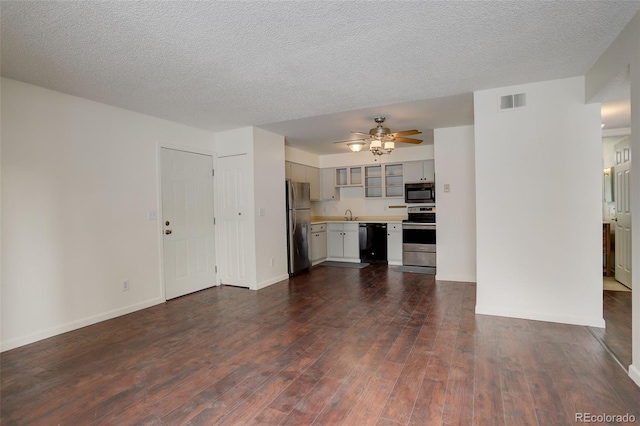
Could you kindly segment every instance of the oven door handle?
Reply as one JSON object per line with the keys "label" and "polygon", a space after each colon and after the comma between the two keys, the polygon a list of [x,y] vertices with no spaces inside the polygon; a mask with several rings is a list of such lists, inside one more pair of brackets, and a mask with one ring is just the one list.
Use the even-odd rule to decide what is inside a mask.
{"label": "oven door handle", "polygon": [[433,224],[424,224],[426,225],[418,224],[403,224],[402,227],[403,230],[435,230],[437,225]]}

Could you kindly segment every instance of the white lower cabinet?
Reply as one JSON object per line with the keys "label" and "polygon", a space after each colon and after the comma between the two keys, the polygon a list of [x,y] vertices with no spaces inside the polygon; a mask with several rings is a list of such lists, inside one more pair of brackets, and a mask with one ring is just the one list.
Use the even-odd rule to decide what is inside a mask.
{"label": "white lower cabinet", "polygon": [[310,251],[312,266],[322,262],[326,260],[327,256],[327,224],[323,223],[321,224],[315,224],[311,225],[310,230]]}
{"label": "white lower cabinet", "polygon": [[333,261],[360,262],[359,237],[359,227],[357,222],[355,223],[329,223],[327,228],[328,230],[328,260]]}
{"label": "white lower cabinet", "polygon": [[387,223],[387,260],[389,265],[402,265],[402,225],[397,223]]}

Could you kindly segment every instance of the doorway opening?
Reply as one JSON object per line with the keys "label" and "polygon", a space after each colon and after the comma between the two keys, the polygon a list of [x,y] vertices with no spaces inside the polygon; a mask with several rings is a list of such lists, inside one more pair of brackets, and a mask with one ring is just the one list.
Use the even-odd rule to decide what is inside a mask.
{"label": "doorway opening", "polygon": [[631,263],[631,209],[629,184],[630,180],[631,161],[630,138],[631,132],[630,71],[628,65],[603,91],[600,95],[603,136],[602,142],[603,150],[602,209],[603,237],[603,314],[606,323],[605,329],[591,329],[594,333],[627,371],[632,362],[632,300]]}

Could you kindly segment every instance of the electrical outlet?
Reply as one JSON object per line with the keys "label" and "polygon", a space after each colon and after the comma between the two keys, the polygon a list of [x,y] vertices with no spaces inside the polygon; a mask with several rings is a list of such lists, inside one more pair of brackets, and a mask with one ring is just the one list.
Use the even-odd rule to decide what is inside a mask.
{"label": "electrical outlet", "polygon": [[130,287],[130,285],[129,280],[124,280],[122,283],[122,291],[129,291]]}
{"label": "electrical outlet", "polygon": [[450,192],[450,184],[444,184],[444,192]]}

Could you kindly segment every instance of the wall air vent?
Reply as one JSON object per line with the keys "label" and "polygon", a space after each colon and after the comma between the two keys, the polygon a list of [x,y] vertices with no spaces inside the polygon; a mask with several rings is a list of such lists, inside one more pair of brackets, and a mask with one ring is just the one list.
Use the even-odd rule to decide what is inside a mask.
{"label": "wall air vent", "polygon": [[517,94],[501,96],[499,100],[499,109],[502,110],[517,108],[526,106],[526,93]]}

